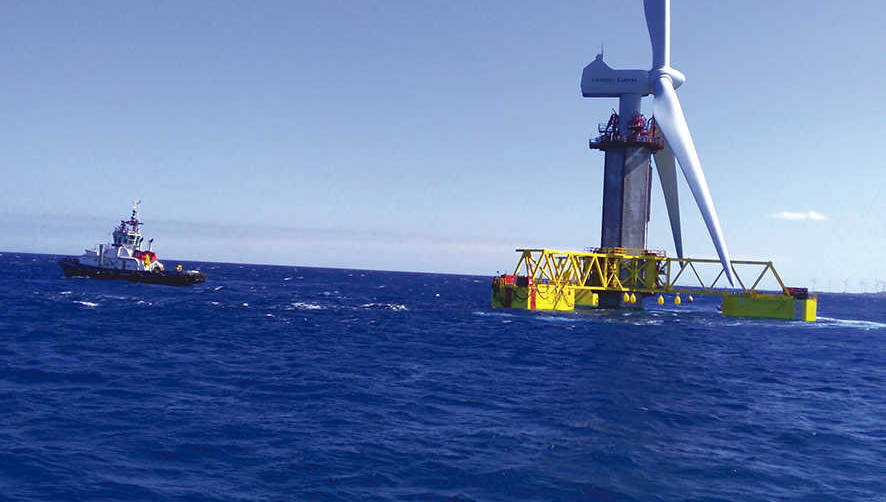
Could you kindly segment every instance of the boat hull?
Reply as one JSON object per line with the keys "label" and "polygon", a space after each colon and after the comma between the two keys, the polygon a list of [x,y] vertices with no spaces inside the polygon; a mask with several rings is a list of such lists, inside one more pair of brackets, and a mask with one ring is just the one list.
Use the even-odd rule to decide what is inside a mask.
{"label": "boat hull", "polygon": [[124,270],[91,266],[82,264],[74,258],[66,258],[58,262],[66,277],[88,277],[106,280],[124,280],[135,282],[179,286],[186,286],[205,282],[205,274],[195,271],[152,272],[129,270]]}

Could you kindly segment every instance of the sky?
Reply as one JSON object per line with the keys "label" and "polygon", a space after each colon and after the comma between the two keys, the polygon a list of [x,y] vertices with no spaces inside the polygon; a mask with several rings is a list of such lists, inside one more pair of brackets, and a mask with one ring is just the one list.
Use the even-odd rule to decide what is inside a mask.
{"label": "sky", "polygon": [[[618,100],[580,97],[580,72],[603,47],[606,63],[615,68],[650,68],[651,50],[641,1],[524,2],[520,1],[418,1],[105,2],[7,1],[0,10],[0,65],[4,69],[0,97],[0,251],[75,254],[109,237],[112,225],[127,215],[134,200],[142,200],[143,233],[154,238],[159,258],[489,275],[515,267],[518,247],[542,247],[578,250],[599,244],[603,154],[586,146]],[[883,290],[886,279],[886,169],[883,163],[886,13],[880,0],[838,2],[673,0],[671,8],[671,63],[688,78],[678,91],[733,259],[771,259],[786,283],[833,291]],[[717,256],[696,205],[681,177],[681,212],[686,256],[710,258]],[[648,247],[675,253],[663,200],[655,179]]]}

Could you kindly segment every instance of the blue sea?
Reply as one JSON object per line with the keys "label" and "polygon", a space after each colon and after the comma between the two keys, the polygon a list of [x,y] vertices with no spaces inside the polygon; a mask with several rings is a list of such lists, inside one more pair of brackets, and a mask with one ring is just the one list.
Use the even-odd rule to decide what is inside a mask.
{"label": "blue sea", "polygon": [[0,499],[28,501],[100,500],[289,501],[407,500],[412,501],[667,501],[886,500],[886,295],[821,294],[818,323],[731,319],[718,314],[716,297],[660,307],[647,298],[647,311],[562,314],[492,310],[489,277],[235,264],[184,263],[208,273],[206,283],[184,288],[63,277],[53,255],[2,253],[0,267]]}

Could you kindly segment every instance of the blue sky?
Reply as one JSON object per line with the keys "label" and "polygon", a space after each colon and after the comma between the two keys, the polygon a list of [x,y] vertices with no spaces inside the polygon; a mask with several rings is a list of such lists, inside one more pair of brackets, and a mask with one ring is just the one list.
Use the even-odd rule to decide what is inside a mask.
{"label": "blue sky", "polygon": [[[516,247],[580,248],[599,244],[603,154],[587,150],[587,142],[617,100],[580,98],[580,72],[604,44],[606,61],[615,68],[649,68],[652,56],[641,1],[540,2],[5,2],[0,21],[0,63],[4,69],[0,130],[0,250],[75,254],[105,237],[135,199],[142,199],[146,234],[154,237],[161,258],[487,274],[514,267]],[[688,77],[678,93],[690,125],[733,258],[772,259],[787,282],[835,290],[874,289],[876,280],[886,280],[886,173],[880,146],[886,134],[882,93],[886,86],[886,14],[880,1],[819,2],[783,1],[672,1],[672,65]],[[715,252],[685,183],[681,195],[686,255],[714,258]],[[674,251],[663,200],[655,185],[649,247]]]}

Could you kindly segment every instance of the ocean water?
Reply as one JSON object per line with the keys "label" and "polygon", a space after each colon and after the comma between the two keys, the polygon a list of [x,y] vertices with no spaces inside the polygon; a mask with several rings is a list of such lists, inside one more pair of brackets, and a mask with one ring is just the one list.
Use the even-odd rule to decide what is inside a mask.
{"label": "ocean water", "polygon": [[716,299],[659,307],[649,300],[647,312],[559,314],[491,310],[489,277],[204,263],[195,265],[208,274],[207,283],[187,288],[63,278],[54,256],[2,253],[0,267],[0,500],[185,500],[254,501],[277,500],[557,501],[684,500],[886,500],[886,296],[821,294],[818,323],[725,319],[716,310]]}

